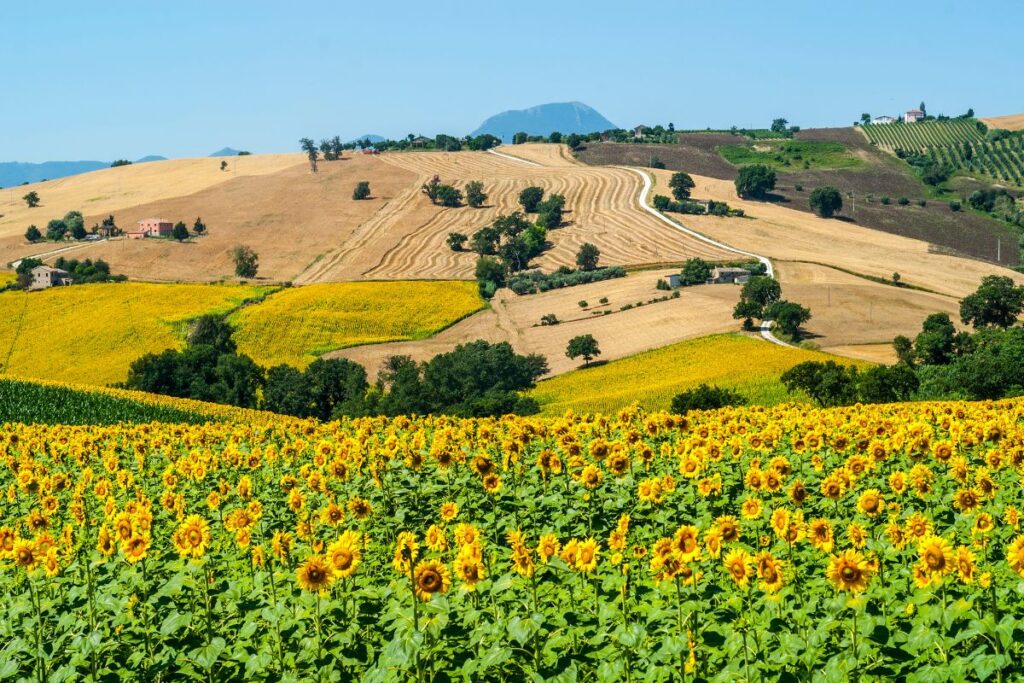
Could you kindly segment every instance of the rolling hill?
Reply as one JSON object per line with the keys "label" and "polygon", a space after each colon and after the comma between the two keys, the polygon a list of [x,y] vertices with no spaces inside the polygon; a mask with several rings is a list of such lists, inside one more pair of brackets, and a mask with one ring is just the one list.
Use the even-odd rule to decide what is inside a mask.
{"label": "rolling hill", "polygon": [[471,135],[491,134],[498,137],[508,143],[516,132],[522,131],[532,135],[548,135],[553,132],[585,134],[617,128],[617,126],[589,106],[580,102],[544,104],[521,110],[511,110],[489,117]]}

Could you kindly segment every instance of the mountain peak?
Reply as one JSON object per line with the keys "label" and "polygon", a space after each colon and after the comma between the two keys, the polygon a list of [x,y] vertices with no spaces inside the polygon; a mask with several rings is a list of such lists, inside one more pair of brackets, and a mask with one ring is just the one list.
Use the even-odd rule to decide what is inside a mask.
{"label": "mountain peak", "polygon": [[567,134],[572,133],[584,134],[618,128],[611,122],[590,106],[578,101],[557,103],[547,103],[520,110],[511,110],[492,116],[483,122],[471,135],[489,134],[497,136],[507,143],[515,133],[521,131],[531,135],[547,135],[555,131]]}

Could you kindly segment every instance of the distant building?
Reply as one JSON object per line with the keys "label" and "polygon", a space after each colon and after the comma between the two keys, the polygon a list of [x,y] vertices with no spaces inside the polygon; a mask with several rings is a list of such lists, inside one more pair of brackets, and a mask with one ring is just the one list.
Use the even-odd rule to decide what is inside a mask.
{"label": "distant building", "polygon": [[422,147],[431,142],[431,139],[423,136],[417,136],[410,141],[413,146]]}
{"label": "distant building", "polygon": [[639,139],[643,138],[646,133],[650,128],[644,125],[639,125],[633,129],[633,134],[635,139]]}
{"label": "distant building", "polygon": [[904,123],[914,123],[919,121],[925,118],[925,112],[921,110],[917,109],[913,109],[906,112],[904,116]]}
{"label": "distant building", "polygon": [[681,286],[681,279],[679,274],[671,274],[664,277],[663,279],[672,289],[677,288]]}
{"label": "distant building", "polygon": [[732,267],[717,267],[712,269],[711,276],[708,281],[708,284],[719,284],[730,283],[743,284],[749,281],[751,275],[750,271],[742,268]]}
{"label": "distant building", "polygon": [[128,237],[132,239],[142,239],[148,237],[165,237],[171,235],[173,228],[173,224],[169,221],[157,218],[140,219],[135,227],[127,232]]}
{"label": "distant building", "polygon": [[30,290],[43,290],[54,286],[69,285],[72,283],[69,273],[63,270],[44,265],[39,265],[31,270],[31,282],[28,288]]}
{"label": "distant building", "polygon": [[873,124],[888,124],[895,123],[897,119],[893,117],[884,115],[873,118],[871,122]]}

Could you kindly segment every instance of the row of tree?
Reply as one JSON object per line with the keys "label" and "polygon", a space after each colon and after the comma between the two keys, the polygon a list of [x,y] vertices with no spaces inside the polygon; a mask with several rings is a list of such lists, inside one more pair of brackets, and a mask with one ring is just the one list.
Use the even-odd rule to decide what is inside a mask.
{"label": "row of tree", "polygon": [[459,346],[421,364],[404,355],[387,358],[374,384],[370,384],[363,366],[345,359],[315,360],[304,371],[284,364],[264,370],[248,356],[238,353],[231,326],[220,316],[203,316],[191,326],[185,349],[145,355],[132,364],[125,384],[126,388],[252,408],[261,408],[288,415],[326,420],[345,416],[443,413],[467,417],[500,415],[508,413],[531,414],[539,408],[534,400],[520,395],[548,370],[544,356],[516,354],[508,343],[493,344],[480,340]]}

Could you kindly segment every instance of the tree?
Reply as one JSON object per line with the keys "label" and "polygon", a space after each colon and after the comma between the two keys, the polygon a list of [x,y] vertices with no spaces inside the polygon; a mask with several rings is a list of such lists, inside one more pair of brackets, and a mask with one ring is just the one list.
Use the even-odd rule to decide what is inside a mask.
{"label": "tree", "polygon": [[319,156],[319,150],[311,138],[302,138],[299,140],[302,151],[306,152],[310,167],[312,173],[317,173],[317,163]]}
{"label": "tree", "polygon": [[483,183],[480,181],[469,181],[465,187],[465,196],[467,204],[473,208],[480,208],[489,196],[483,192]]}
{"label": "tree", "polygon": [[972,325],[976,329],[991,327],[1008,328],[1015,324],[1024,309],[1024,286],[1017,286],[1011,277],[1007,276],[990,275],[983,278],[982,283],[975,292],[965,297],[960,304],[960,315],[963,323]]}
{"label": "tree", "polygon": [[769,129],[773,132],[782,134],[787,132],[788,122],[785,118],[777,118],[773,120],[773,121]]}
{"label": "tree", "polygon": [[197,217],[194,223],[193,228],[193,232],[197,235],[203,235],[206,231],[206,226],[199,216]]}
{"label": "tree", "polygon": [[669,197],[662,195],[655,195],[652,203],[655,209],[659,211],[669,211],[672,203]]}
{"label": "tree", "polygon": [[80,239],[84,238],[86,234],[84,220],[82,213],[78,211],[69,211],[64,215],[63,222],[67,231],[71,233],[76,239]]}
{"label": "tree", "polygon": [[25,233],[25,237],[27,241],[34,243],[42,238],[42,234],[35,225],[30,225],[27,229]]}
{"label": "tree", "polygon": [[34,208],[39,206],[40,201],[40,197],[36,191],[30,191],[21,198],[26,202],[28,208]]}
{"label": "tree", "polygon": [[504,264],[500,261],[492,257],[486,256],[481,256],[477,261],[475,267],[475,275],[481,295],[485,298],[491,298],[497,289],[504,286],[506,281],[506,269]]}
{"label": "tree", "polygon": [[430,180],[422,185],[421,191],[428,196],[432,204],[437,204],[438,189],[441,185],[441,180],[439,175],[434,175]]}
{"label": "tree", "polygon": [[534,186],[530,186],[521,191],[518,198],[520,204],[526,213],[532,213],[536,212],[538,204],[542,201],[544,194],[543,188]]}
{"label": "tree", "polygon": [[947,313],[933,313],[926,318],[922,325],[922,330],[914,340],[914,347],[915,355],[921,362],[931,365],[943,365],[951,362],[955,355],[955,347],[956,329]]}
{"label": "tree", "polygon": [[193,347],[203,345],[212,347],[220,353],[234,353],[237,348],[232,336],[234,331],[223,316],[212,314],[207,314],[196,318],[191,324],[186,339],[188,346]]}
{"label": "tree", "polygon": [[358,414],[362,407],[362,402],[368,386],[366,371],[362,365],[347,359],[316,359],[306,369],[304,375],[311,405],[310,416],[325,421],[344,415]]}
{"label": "tree", "polygon": [[582,145],[583,139],[581,136],[575,133],[572,133],[565,138],[565,142],[569,148],[573,151],[579,150]]}
{"label": "tree", "polygon": [[263,409],[276,413],[303,418],[309,417],[311,411],[309,391],[303,372],[292,366],[282,364],[270,368],[267,372],[266,383],[263,394]]}
{"label": "tree", "polygon": [[223,159],[220,163],[220,170],[223,171],[227,169],[228,165],[228,163],[224,160]]}
{"label": "tree", "polygon": [[857,392],[861,401],[867,403],[886,403],[908,401],[918,389],[920,385],[917,375],[912,367],[903,363],[892,366],[879,365],[871,367],[859,374],[857,382]]}
{"label": "tree", "polygon": [[675,172],[671,177],[669,183],[673,195],[678,202],[689,198],[691,189],[696,186],[690,175],[684,172]]}
{"label": "tree", "polygon": [[900,335],[893,339],[893,347],[899,363],[910,365],[914,365],[914,351],[913,342],[908,336]]}
{"label": "tree", "polygon": [[589,362],[595,357],[601,354],[598,343],[594,337],[589,334],[575,336],[569,341],[566,350],[566,356],[572,359],[583,357],[585,361],[585,366],[589,366]]}
{"label": "tree", "polygon": [[525,132],[520,131],[515,133],[512,140],[513,144],[522,144],[526,143],[529,135]]}
{"label": "tree", "polygon": [[189,236],[189,232],[187,227],[184,222],[179,221],[172,227],[172,237],[176,240],[180,242],[188,238]]}
{"label": "tree", "polygon": [[463,251],[464,245],[468,238],[465,234],[454,232],[447,234],[446,242],[450,249],[457,252]]}
{"label": "tree", "polygon": [[244,278],[254,278],[258,270],[258,254],[248,246],[240,245],[234,248],[232,255],[235,265],[235,273],[237,277]]}
{"label": "tree", "polygon": [[809,200],[811,209],[820,217],[829,218],[840,211],[843,206],[843,202],[841,194],[835,187],[829,186],[823,186],[815,189],[811,194]]}
{"label": "tree", "polygon": [[32,284],[32,275],[31,271],[36,267],[43,264],[43,260],[35,258],[28,257],[20,260],[16,269],[16,280],[17,286],[21,289],[26,289]]}
{"label": "tree", "polygon": [[51,219],[47,225],[46,234],[47,240],[56,241],[62,240],[67,232],[67,227],[63,220],[57,219]]}
{"label": "tree", "polygon": [[871,124],[872,117],[869,113],[862,113],[860,120],[863,125]]}
{"label": "tree", "polygon": [[707,262],[700,258],[691,258],[686,261],[680,274],[680,283],[685,286],[703,284],[707,282],[711,275],[711,265]]}
{"label": "tree", "polygon": [[695,388],[684,391],[674,396],[671,402],[670,412],[681,415],[693,410],[709,410],[718,409],[730,406],[741,406],[746,404],[746,398],[740,394],[729,389],[702,384]]}
{"label": "tree", "polygon": [[745,327],[749,327],[753,318],[765,319],[765,309],[781,299],[781,285],[777,280],[766,276],[753,276],[743,286],[740,296],[740,300],[734,310],[733,317],[745,319]]}
{"label": "tree", "polygon": [[562,142],[562,134],[558,131],[553,131],[549,136],[548,141],[553,144],[558,144]]}
{"label": "tree", "polygon": [[547,229],[553,229],[558,227],[562,224],[565,201],[565,196],[558,194],[553,194],[537,205],[536,209],[538,213],[537,224],[538,225]]}
{"label": "tree", "polygon": [[355,187],[352,194],[353,200],[364,200],[369,198],[371,193],[369,181],[359,181]]}
{"label": "tree", "polygon": [[599,248],[590,243],[583,243],[576,254],[576,263],[579,268],[585,271],[590,271],[594,270],[598,267],[600,254]]}
{"label": "tree", "polygon": [[768,166],[759,164],[740,168],[735,182],[735,186],[738,194],[742,197],[747,198],[764,199],[770,191],[774,189],[776,184],[776,172]]}
{"label": "tree", "polygon": [[461,191],[450,185],[442,184],[437,187],[436,196],[437,200],[442,206],[452,208],[461,206],[463,196]]}
{"label": "tree", "polygon": [[819,406],[828,407],[853,404],[857,399],[857,370],[854,366],[847,368],[831,360],[826,362],[806,361],[794,366],[781,375],[781,381],[791,393],[800,389],[813,399]]}
{"label": "tree", "polygon": [[781,300],[769,305],[765,311],[765,318],[773,321],[783,333],[796,340],[800,337],[800,326],[810,320],[811,316],[810,310],[796,303]]}

